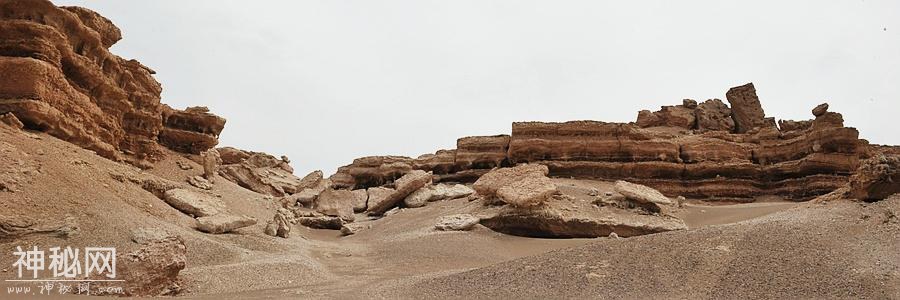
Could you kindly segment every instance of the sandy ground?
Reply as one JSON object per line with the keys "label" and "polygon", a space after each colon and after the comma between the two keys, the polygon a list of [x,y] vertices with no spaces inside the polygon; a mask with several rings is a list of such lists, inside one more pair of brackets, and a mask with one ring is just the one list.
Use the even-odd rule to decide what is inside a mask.
{"label": "sandy ground", "polygon": [[[257,217],[261,223],[224,236],[204,234],[192,229],[195,222],[136,185],[113,180],[109,173],[144,172],[132,167],[106,160],[87,151],[43,134],[16,132],[0,125],[0,174],[15,181],[12,192],[0,192],[0,215],[21,215],[51,223],[69,217],[76,221],[80,230],[67,239],[46,235],[33,235],[10,241],[0,241],[0,250],[10,254],[16,246],[112,246],[126,252],[138,248],[130,239],[132,229],[155,226],[182,236],[188,248],[188,267],[180,273],[185,297],[203,299],[275,298],[568,298],[580,297],[627,298],[858,298],[899,298],[900,232],[897,217],[900,198],[869,205],[845,202],[823,204],[774,202],[709,206],[695,203],[670,212],[684,219],[690,230],[623,239],[540,239],[511,236],[494,232],[479,225],[470,232],[442,232],[431,229],[439,216],[478,211],[481,204],[463,199],[431,203],[424,208],[408,209],[375,221],[358,214],[357,221],[370,227],[353,236],[341,237],[337,231],[295,227],[289,240],[263,235],[263,224],[274,215],[275,201],[219,178],[212,193],[220,196],[233,212]],[[200,174],[201,167],[174,152],[147,173],[183,183],[188,176]],[[589,189],[610,190],[610,182],[556,179],[562,191],[576,198],[585,196]],[[2,266],[11,266],[14,258],[7,254],[0,256]],[[194,166],[190,171],[178,168],[177,161]],[[0,280],[16,276],[6,268]]]}

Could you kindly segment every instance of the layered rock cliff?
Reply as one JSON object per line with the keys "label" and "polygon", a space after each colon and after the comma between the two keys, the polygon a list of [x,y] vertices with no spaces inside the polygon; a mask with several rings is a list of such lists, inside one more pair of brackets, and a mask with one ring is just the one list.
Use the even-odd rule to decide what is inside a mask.
{"label": "layered rock cliff", "polygon": [[88,9],[77,7],[57,7],[47,0],[23,1],[0,0],[0,100],[0,115],[12,113],[29,129],[42,131],[96,152],[100,155],[115,160],[123,160],[146,167],[161,154],[160,145],[179,151],[196,154],[217,144],[217,138],[226,121],[202,108],[177,110],[160,103],[161,85],[151,76],[156,72],[134,60],[126,60],[109,52],[109,48],[122,38],[119,29],[107,19]]}
{"label": "layered rock cliff", "polygon": [[517,122],[512,124],[511,135],[460,138],[456,150],[444,150],[415,159],[404,157],[372,157],[357,159],[353,164],[340,168],[333,178],[345,187],[364,188],[387,183],[411,170],[421,169],[434,172],[435,181],[451,181],[470,182],[491,168],[526,163],[537,163],[549,166],[550,176],[614,180],[622,179],[649,185],[668,195],[715,200],[750,201],[759,196],[775,195],[797,200],[803,200],[828,193],[845,185],[858,168],[860,159],[867,156],[867,144],[858,138],[857,129],[844,127],[841,114],[827,111],[827,105],[817,107],[814,113],[815,119],[803,121],[782,120],[777,126],[774,118],[766,118],[753,84],[731,88],[726,95],[730,106],[715,98],[701,103],[686,98],[681,105],[663,106],[658,112],[640,111],[635,123],[611,123],[595,121],[545,122]]}

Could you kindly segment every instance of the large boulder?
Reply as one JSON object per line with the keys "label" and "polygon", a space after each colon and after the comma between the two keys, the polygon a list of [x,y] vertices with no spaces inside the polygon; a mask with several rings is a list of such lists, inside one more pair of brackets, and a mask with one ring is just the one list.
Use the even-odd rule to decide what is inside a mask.
{"label": "large boulder", "polygon": [[297,177],[292,174],[293,170],[289,165],[286,156],[280,159],[265,153],[245,151],[241,154],[234,154],[235,150],[228,150],[228,155],[222,161],[232,161],[237,157],[244,157],[238,163],[224,164],[219,168],[219,175],[243,187],[258,193],[279,197],[296,193],[316,182],[314,175],[307,175],[306,180]]}
{"label": "large boulder", "polygon": [[387,201],[395,193],[395,189],[384,187],[373,187],[367,189],[367,210],[372,207],[380,204]]}
{"label": "large boulder", "polygon": [[368,213],[374,215],[379,215],[396,206],[406,197],[415,191],[427,185],[431,184],[432,180],[432,174],[419,170],[414,170],[404,175],[395,181],[395,188],[391,194],[382,199],[377,199],[373,202],[370,194],[368,205]]}
{"label": "large boulder", "polygon": [[303,177],[299,182],[296,187],[300,190],[308,188],[313,188],[321,185],[321,183],[324,179],[324,173],[320,170],[315,170]]}
{"label": "large boulder", "polygon": [[745,133],[753,129],[765,126],[765,115],[754,86],[751,82],[749,84],[731,88],[726,94],[726,98],[731,105],[732,115],[735,125],[735,132],[740,133]]}
{"label": "large boulder", "polygon": [[325,180],[320,180],[314,185],[310,187],[304,188],[298,192],[284,197],[285,198],[281,201],[288,206],[300,205],[306,207],[312,207],[319,196],[323,192],[327,189],[331,188],[332,186],[330,179],[323,179]]}
{"label": "large boulder", "polygon": [[730,132],[734,130],[735,125],[732,116],[732,110],[723,102],[719,99],[710,99],[699,104],[695,111],[697,123],[697,129],[701,131],[726,131]]}
{"label": "large boulder", "polygon": [[503,202],[520,207],[528,207],[538,205],[551,196],[558,192],[556,184],[550,179],[544,176],[536,176],[532,177],[527,177],[504,186],[498,190],[497,195]]}
{"label": "large boulder", "polygon": [[211,182],[214,182],[214,177],[218,172],[219,165],[221,164],[222,160],[219,153],[216,149],[211,149],[204,151],[201,155],[203,162],[203,178]]}
{"label": "large boulder", "polygon": [[823,115],[827,112],[829,108],[829,104],[827,103],[823,103],[813,108],[812,113],[815,117],[819,117]]}
{"label": "large boulder", "polygon": [[177,294],[181,289],[178,283],[178,273],[186,267],[186,248],[183,241],[179,237],[173,236],[165,236],[146,241],[140,248],[134,251],[120,254],[116,260],[117,264],[116,270],[118,279],[124,279],[121,283],[114,283],[123,285],[124,294],[119,296],[138,297],[169,296]]}
{"label": "large boulder", "polygon": [[198,217],[214,216],[226,211],[226,207],[222,201],[215,197],[204,193],[195,192],[188,189],[177,188],[168,190],[164,193],[163,200],[171,206],[184,213]]}
{"label": "large boulder", "polygon": [[537,164],[525,164],[509,168],[499,168],[495,169],[490,172],[483,175],[473,185],[474,190],[480,195],[486,197],[496,197],[499,189],[514,182],[530,177],[535,177],[546,176],[549,172],[548,166]]}
{"label": "large boulder", "polygon": [[339,217],[327,216],[316,216],[314,217],[301,217],[296,219],[298,223],[309,228],[320,229],[340,230],[344,224],[343,220]]}
{"label": "large boulder", "polygon": [[341,190],[327,189],[318,196],[315,209],[319,212],[325,215],[339,217],[347,222],[352,222],[354,219],[354,201],[355,197],[352,191],[346,190]]}
{"label": "large boulder", "polygon": [[230,232],[240,228],[251,226],[257,223],[257,219],[247,216],[242,216],[227,214],[218,214],[218,215],[202,217],[198,218],[198,230],[203,232],[215,234],[221,234]]}
{"label": "large boulder", "polygon": [[363,189],[356,190],[351,191],[353,198],[352,202],[353,204],[353,210],[358,213],[363,212],[367,209],[367,205],[368,195],[367,190]]}
{"label": "large boulder", "polygon": [[557,186],[546,176],[548,169],[545,165],[531,164],[525,164],[510,168],[504,168],[496,169],[482,176],[473,186],[479,195],[489,198],[497,197],[504,202],[512,205],[524,207],[537,205],[549,197],[557,192]]}
{"label": "large boulder", "polygon": [[862,162],[856,173],[850,178],[849,187],[849,196],[856,199],[867,201],[875,201],[884,199],[893,194],[900,193],[900,155],[894,154],[879,154]]}
{"label": "large boulder", "polygon": [[683,221],[678,218],[611,206],[596,207],[588,203],[575,200],[564,195],[556,195],[545,201],[544,205],[528,208],[522,208],[514,206],[506,206],[495,212],[482,217],[480,223],[492,230],[508,234],[520,236],[547,238],[592,238],[608,236],[612,233],[625,237],[656,233],[675,230],[682,230],[687,228]]}
{"label": "large boulder", "polygon": [[615,191],[623,195],[630,200],[640,203],[652,203],[662,205],[672,205],[673,203],[670,199],[658,191],[652,188],[642,185],[620,180],[615,182],[615,186],[614,187]]}
{"label": "large boulder", "polygon": [[280,237],[285,238],[289,238],[293,222],[295,222],[293,213],[286,209],[280,207],[277,211],[272,221],[268,222],[265,231],[267,235]]}
{"label": "large boulder", "polygon": [[663,106],[658,112],[652,112],[648,110],[643,110],[639,112],[638,117],[635,124],[642,128],[659,126],[670,127],[678,127],[686,129],[693,129],[696,123],[696,118],[694,109],[685,107],[683,104],[678,106]]}

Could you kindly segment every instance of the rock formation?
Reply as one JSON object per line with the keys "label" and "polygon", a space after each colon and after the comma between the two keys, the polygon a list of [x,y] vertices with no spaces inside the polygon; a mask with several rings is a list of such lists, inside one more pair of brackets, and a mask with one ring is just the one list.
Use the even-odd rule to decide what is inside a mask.
{"label": "rock formation", "polygon": [[315,182],[314,176],[305,180],[292,175],[293,170],[285,159],[280,159],[266,153],[245,151],[228,147],[224,147],[217,150],[223,163],[219,168],[219,175],[230,181],[234,182],[243,187],[256,192],[279,197],[300,192],[309,185]]}
{"label": "rock formation", "polygon": [[421,160],[402,157],[368,157],[355,160],[353,164],[340,168],[332,178],[341,182],[340,187],[369,188],[387,184],[412,170],[435,169],[434,182],[473,182],[494,167],[526,163],[546,165],[549,169],[549,176],[628,181],[652,187],[671,197],[680,196],[704,199],[748,202],[759,196],[774,195],[796,200],[804,200],[828,193],[843,186],[856,170],[860,159],[867,151],[856,129],[843,127],[843,118],[839,113],[829,112],[824,104],[815,109],[815,119],[801,121],[781,120],[776,127],[774,118],[766,118],[754,86],[749,84],[730,89],[726,95],[731,107],[720,100],[712,99],[700,103],[686,98],[681,105],[665,106],[658,112],[642,111],[636,123],[611,123],[595,121],[545,122],[514,122],[510,136],[469,137],[459,139],[455,151],[443,149],[443,166],[453,163],[451,167],[439,167],[433,156],[426,165]]}
{"label": "rock formation", "polygon": [[889,154],[879,153],[873,157],[862,162],[856,173],[850,178],[849,187],[849,197],[866,201],[875,201],[884,199],[895,193],[900,193],[900,154]]}
{"label": "rock formation", "polygon": [[230,232],[240,228],[251,226],[256,224],[257,220],[249,216],[225,214],[224,213],[211,216],[201,217],[197,219],[198,225],[198,230],[203,232],[215,234],[221,234]]}
{"label": "rock formation", "polygon": [[592,238],[608,236],[614,232],[623,237],[627,237],[669,231],[687,229],[686,225],[678,218],[662,215],[656,215],[643,211],[635,211],[612,206],[594,207],[561,195],[556,195],[544,201],[542,205],[530,208],[523,208],[511,205],[503,207],[496,213],[481,219],[480,223],[493,230],[513,235],[548,238]]}
{"label": "rock formation", "polygon": [[141,248],[131,252],[121,254],[117,260],[118,264],[118,277],[124,280],[124,296],[135,297],[158,296],[170,296],[178,293],[181,289],[177,279],[179,272],[186,267],[187,251],[183,241],[178,236],[166,236],[156,239],[148,240],[142,244]]}
{"label": "rock formation", "polygon": [[214,146],[226,120],[200,109],[176,110],[160,103],[161,86],[152,76],[154,71],[134,60],[126,60],[110,53],[109,48],[121,38],[120,30],[105,18],[90,10],[73,7],[57,7],[49,1],[18,1],[2,0],[0,4],[0,74],[17,74],[0,77],[0,115],[11,113],[20,120],[27,129],[41,131],[91,150],[104,157],[115,160],[124,160],[144,168],[161,156],[160,145],[182,152],[196,154]]}
{"label": "rock formation", "polygon": [[369,192],[367,213],[374,215],[380,215],[392,208],[396,206],[408,196],[414,192],[432,183],[432,175],[421,170],[414,170],[401,177],[394,183],[395,189],[384,189],[379,191],[384,193],[376,193],[373,198],[373,192]]}
{"label": "rock formation", "polygon": [[265,231],[266,235],[275,236],[283,238],[289,238],[292,227],[291,225],[295,222],[294,214],[286,209],[282,208],[279,208],[274,216],[272,221],[268,222]]}
{"label": "rock formation", "polygon": [[736,133],[745,133],[749,131],[760,127],[765,126],[765,114],[756,93],[756,90],[752,82],[745,85],[731,88],[726,94],[727,101],[731,104]]}

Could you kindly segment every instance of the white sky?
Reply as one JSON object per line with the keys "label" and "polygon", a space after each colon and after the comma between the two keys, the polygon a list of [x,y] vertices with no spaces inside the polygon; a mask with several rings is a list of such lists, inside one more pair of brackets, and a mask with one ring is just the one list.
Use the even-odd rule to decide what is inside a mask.
{"label": "white sky", "polygon": [[900,112],[900,1],[603,1],[488,1],[484,0],[334,1],[177,1],[65,0],[55,4],[86,6],[109,18],[122,29],[124,38],[112,50],[124,58],[135,58],[155,70],[164,88],[162,101],[178,108],[202,104],[228,120],[219,145],[289,156],[299,176],[318,168],[328,173],[360,156],[393,154],[411,156],[454,148],[457,137],[509,133],[513,120],[561,121],[582,119],[633,122],[639,110],[680,103],[682,99],[722,98],[729,87],[754,81],[767,115],[782,119],[810,119],[813,106],[826,101],[872,143],[900,144],[896,118]]}

